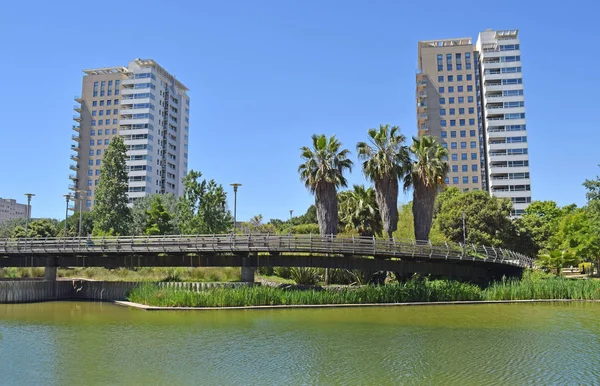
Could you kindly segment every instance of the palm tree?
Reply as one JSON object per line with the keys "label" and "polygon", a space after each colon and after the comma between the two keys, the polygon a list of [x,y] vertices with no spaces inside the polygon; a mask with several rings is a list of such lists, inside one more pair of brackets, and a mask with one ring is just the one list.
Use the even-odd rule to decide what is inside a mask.
{"label": "palm tree", "polygon": [[551,250],[546,253],[538,255],[538,260],[542,267],[549,268],[555,270],[557,276],[562,276],[562,268],[567,265],[576,265],[579,261],[579,260],[573,250]]}
{"label": "palm tree", "polygon": [[401,151],[406,137],[400,133],[398,126],[380,125],[379,130],[373,128],[368,130],[370,144],[363,142],[357,143],[358,158],[364,161],[362,166],[364,175],[370,180],[374,182],[376,199],[383,224],[384,233],[390,238],[397,228],[398,218],[398,208],[397,204],[398,194],[398,180],[406,174],[403,168],[407,161],[401,157],[407,153]]}
{"label": "palm tree", "polygon": [[413,136],[413,144],[407,149],[403,149],[404,157],[407,161],[404,168],[407,172],[404,178],[404,191],[413,188],[413,205],[412,209],[414,218],[415,236],[416,240],[421,241],[428,240],[432,222],[435,199],[439,189],[445,187],[445,179],[449,169],[446,159],[448,152],[444,147],[431,136],[424,136],[417,138]]}
{"label": "palm tree", "polygon": [[347,186],[347,181],[343,174],[346,170],[351,171],[352,162],[347,156],[351,153],[346,149],[340,150],[341,144],[334,135],[328,138],[324,135],[313,134],[312,139],[312,149],[305,146],[301,148],[301,157],[304,162],[299,166],[298,171],[307,188],[315,195],[315,203],[317,211],[317,218],[321,236],[337,234],[338,218],[337,188]]}
{"label": "palm tree", "polygon": [[348,231],[356,230],[360,236],[373,236],[381,233],[382,229],[381,221],[375,195],[374,189],[370,187],[365,189],[364,185],[354,185],[352,190],[340,192],[338,196],[339,202],[339,207],[340,219]]}

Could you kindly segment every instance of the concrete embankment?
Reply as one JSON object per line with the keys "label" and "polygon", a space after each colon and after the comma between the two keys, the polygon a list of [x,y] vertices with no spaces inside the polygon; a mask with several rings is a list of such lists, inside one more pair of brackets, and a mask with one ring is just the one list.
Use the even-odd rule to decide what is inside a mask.
{"label": "concrete embankment", "polygon": [[[34,280],[0,281],[0,303],[23,303],[56,300],[78,300],[121,301],[125,300],[129,292],[142,283],[136,282],[92,281],[77,279],[73,280],[48,281]],[[199,291],[210,288],[221,287],[233,287],[254,285],[258,283],[206,283],[192,282],[188,283],[174,282],[154,283],[163,288],[176,288],[194,291]]]}

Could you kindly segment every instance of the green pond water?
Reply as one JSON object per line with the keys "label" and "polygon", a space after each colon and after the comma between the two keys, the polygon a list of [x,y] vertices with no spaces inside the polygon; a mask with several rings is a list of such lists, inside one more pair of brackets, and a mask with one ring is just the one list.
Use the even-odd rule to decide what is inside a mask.
{"label": "green pond water", "polygon": [[0,384],[39,384],[220,385],[347,384],[378,385],[421,384],[430,385],[589,385],[600,384],[600,303],[522,304],[270,310],[224,311],[146,312],[105,303],[79,302],[49,302],[33,304],[0,305]]}

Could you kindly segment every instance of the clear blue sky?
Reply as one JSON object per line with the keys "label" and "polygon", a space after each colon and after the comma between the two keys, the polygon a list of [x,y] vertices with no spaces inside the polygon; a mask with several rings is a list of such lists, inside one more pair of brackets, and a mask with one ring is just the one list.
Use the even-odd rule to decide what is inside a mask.
{"label": "clear blue sky", "polygon": [[[487,28],[520,30],[528,125],[533,199],[557,201],[560,205],[585,202],[583,180],[598,175],[600,129],[596,115],[600,78],[592,65],[600,61],[598,21],[600,6],[594,1],[543,2],[506,0],[501,2],[473,1],[430,2],[330,0],[149,1],[123,1],[4,1],[0,6],[0,71],[3,76],[0,97],[0,196],[24,200],[23,192],[35,192],[32,217],[63,217],[69,175],[73,96],[81,93],[82,69],[122,65],[135,58],[153,58],[190,88],[191,104],[189,166],[229,188],[231,182],[243,182],[238,194],[238,219],[245,220],[260,212],[266,218],[288,218],[290,209],[301,215],[314,200],[298,179],[299,147],[309,144],[312,133],[335,134],[355,154],[355,142],[365,139],[367,129],[385,122],[400,126],[405,136],[415,135],[415,75],[418,40],[473,36]],[[365,182],[357,166],[349,178],[350,183]],[[412,197],[402,194],[399,201],[407,202]]]}

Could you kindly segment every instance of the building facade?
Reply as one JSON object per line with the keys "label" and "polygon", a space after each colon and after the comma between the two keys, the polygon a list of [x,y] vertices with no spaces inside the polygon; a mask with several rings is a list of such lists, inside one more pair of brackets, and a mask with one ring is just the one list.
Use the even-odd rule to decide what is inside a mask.
{"label": "building facade", "polygon": [[27,219],[27,205],[18,203],[13,199],[4,198],[0,198],[0,222],[20,218]]}
{"label": "building facade", "polygon": [[473,47],[471,38],[419,41],[419,70],[417,74],[417,105],[418,135],[435,135],[448,150],[448,161],[450,169],[446,181],[447,186],[454,186],[463,191],[481,190],[482,186],[481,177],[481,149],[477,110],[477,93]]}
{"label": "building facade", "polygon": [[530,173],[522,72],[520,42],[517,30],[499,31],[486,30],[480,33],[476,46],[479,68],[481,108],[484,138],[486,167],[486,182],[489,192],[494,196],[511,198],[513,204],[513,215],[522,215],[531,201]]}
{"label": "building facade", "polygon": [[448,161],[450,168],[446,182],[447,186],[454,186],[463,191],[486,190],[494,196],[511,198],[513,205],[513,215],[520,216],[531,201],[530,178],[519,38],[517,30],[499,31],[487,30],[479,34],[477,44],[473,45],[471,38],[467,38],[420,41],[418,52],[419,61],[416,79],[416,90],[418,135],[433,135],[449,150]]}
{"label": "building facade", "polygon": [[127,166],[129,182],[128,193],[129,205],[141,197],[157,193],[173,193],[176,197],[183,193],[183,177],[187,174],[188,164],[189,119],[190,99],[187,94],[188,89],[172,75],[151,59],[136,59],[124,67],[112,67],[84,70],[81,97],[76,97],[74,129],[70,169],[74,172],[68,177],[74,182],[68,187],[78,193],[83,210],[89,210],[94,206],[95,190],[98,185],[103,156],[112,138],[117,135],[123,137],[127,150]]}

